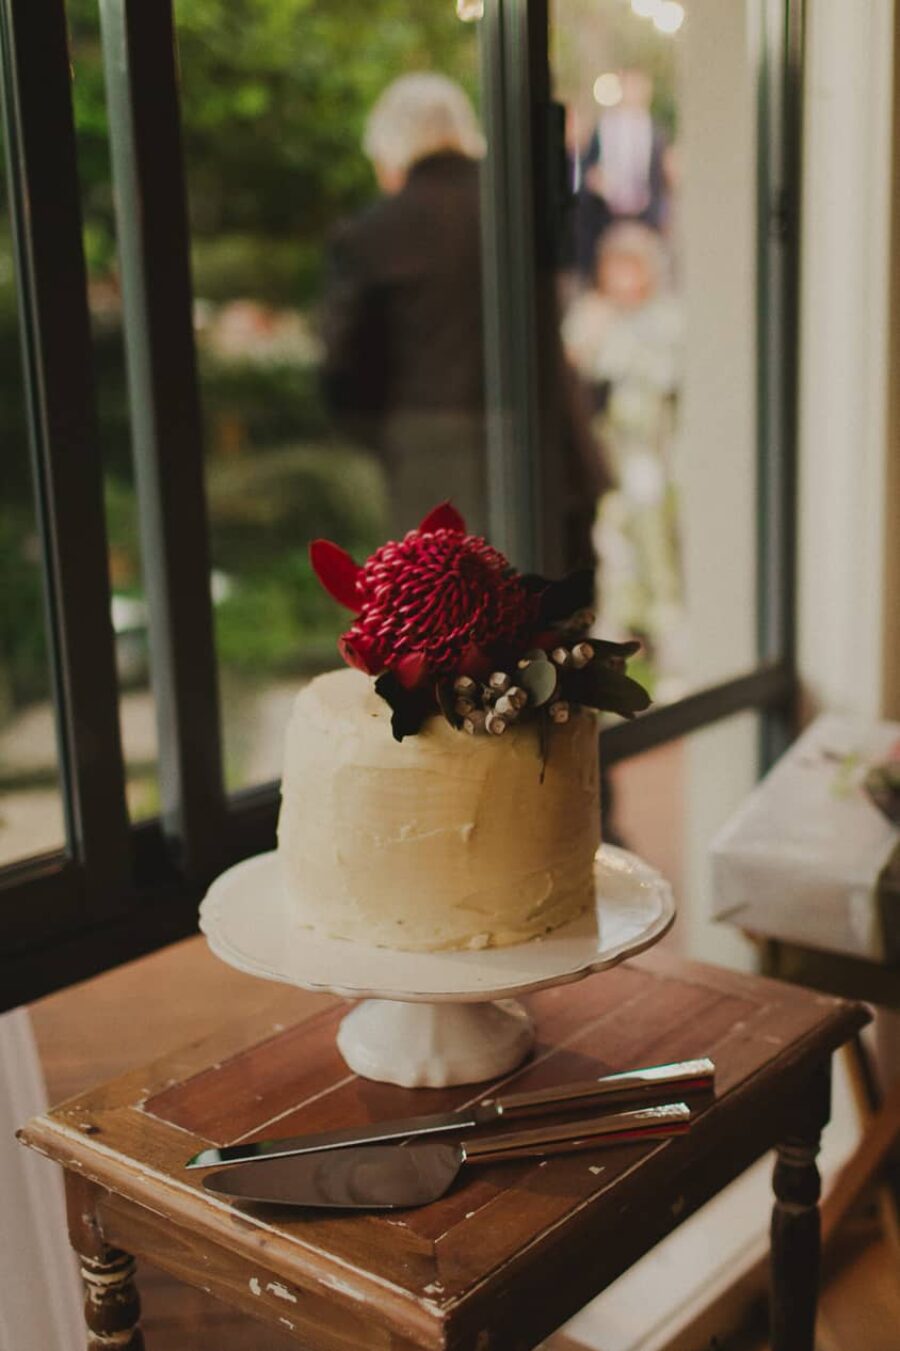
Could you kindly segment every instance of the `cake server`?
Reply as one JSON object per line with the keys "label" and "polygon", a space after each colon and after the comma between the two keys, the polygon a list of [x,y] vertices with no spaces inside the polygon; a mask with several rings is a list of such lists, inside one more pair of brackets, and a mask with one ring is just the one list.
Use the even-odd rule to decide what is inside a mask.
{"label": "cake server", "polygon": [[686,1094],[710,1091],[714,1084],[714,1064],[705,1058],[641,1068],[538,1090],[505,1094],[448,1112],[367,1124],[328,1132],[204,1149],[186,1162],[187,1169],[290,1157],[316,1151],[340,1149],[359,1144],[380,1144],[427,1135],[457,1133],[501,1121],[509,1121],[566,1110],[682,1096]]}
{"label": "cake server", "polygon": [[202,1180],[206,1189],[233,1199],[296,1206],[365,1209],[388,1209],[421,1206],[437,1200],[447,1192],[466,1163],[485,1163],[621,1144],[684,1133],[690,1126],[690,1109],[684,1102],[674,1103],[505,1134],[485,1134],[454,1143],[439,1140],[327,1150],[287,1158],[259,1160],[209,1174]]}

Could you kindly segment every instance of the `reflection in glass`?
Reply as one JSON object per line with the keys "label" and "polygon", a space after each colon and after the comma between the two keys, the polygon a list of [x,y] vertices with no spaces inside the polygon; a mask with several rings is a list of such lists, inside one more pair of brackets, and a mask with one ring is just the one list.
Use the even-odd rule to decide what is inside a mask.
{"label": "reflection in glass", "polygon": [[3,452],[0,458],[0,669],[0,865],[61,847],[65,840],[55,722],[50,683],[50,668],[41,567],[41,546],[36,522],[24,400],[16,287],[5,190],[4,147],[0,136],[0,444]]}

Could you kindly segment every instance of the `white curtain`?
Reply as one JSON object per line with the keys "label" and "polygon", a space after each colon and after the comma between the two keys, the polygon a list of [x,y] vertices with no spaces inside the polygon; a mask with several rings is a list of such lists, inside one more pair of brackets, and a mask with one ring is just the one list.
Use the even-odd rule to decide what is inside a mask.
{"label": "white curtain", "polygon": [[45,1085],[27,1010],[17,1009],[0,1016],[0,1261],[0,1351],[82,1351],[85,1337],[78,1277],[67,1237],[61,1173],[57,1166],[17,1143],[15,1130],[47,1106]]}

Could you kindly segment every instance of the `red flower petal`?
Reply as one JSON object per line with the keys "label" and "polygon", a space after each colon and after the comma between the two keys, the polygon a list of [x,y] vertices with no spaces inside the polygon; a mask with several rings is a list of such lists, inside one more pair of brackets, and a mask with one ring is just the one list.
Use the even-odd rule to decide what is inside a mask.
{"label": "red flower petal", "polygon": [[427,671],[427,659],[424,653],[416,652],[403,656],[392,668],[400,684],[406,689],[412,689],[421,682]]}
{"label": "red flower petal", "polygon": [[471,643],[463,650],[456,667],[457,673],[461,675],[467,675],[475,677],[487,675],[491,669],[491,662],[489,657],[477,644]]}
{"label": "red flower petal", "polygon": [[420,532],[433,532],[441,529],[445,529],[464,534],[467,532],[464,520],[460,513],[447,500],[429,512],[420,524],[418,528]]}
{"label": "red flower petal", "polygon": [[340,654],[348,665],[370,676],[379,674],[385,667],[384,659],[373,644],[364,634],[343,634],[338,640],[338,647]]}
{"label": "red flower petal", "polygon": [[310,542],[309,555],[314,570],[323,587],[336,600],[356,613],[361,607],[356,585],[361,569],[348,553],[332,542],[324,539],[318,539]]}

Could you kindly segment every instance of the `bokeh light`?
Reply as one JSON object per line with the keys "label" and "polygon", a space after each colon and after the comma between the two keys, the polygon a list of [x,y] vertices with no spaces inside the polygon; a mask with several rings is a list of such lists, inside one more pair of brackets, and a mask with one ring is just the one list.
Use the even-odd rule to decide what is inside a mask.
{"label": "bokeh light", "polygon": [[664,0],[657,7],[652,17],[654,25],[659,31],[668,34],[673,34],[679,30],[685,18],[685,11],[683,5],[676,0]]}
{"label": "bokeh light", "polygon": [[622,84],[618,75],[613,72],[605,72],[597,77],[593,86],[593,95],[595,100],[600,106],[610,108],[616,106],[621,100],[623,95]]}

